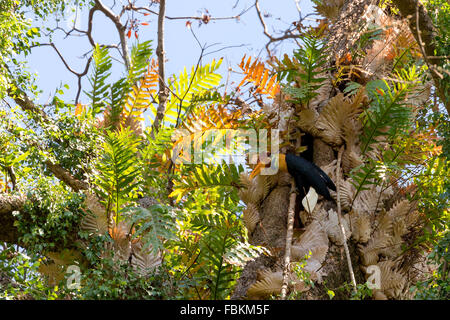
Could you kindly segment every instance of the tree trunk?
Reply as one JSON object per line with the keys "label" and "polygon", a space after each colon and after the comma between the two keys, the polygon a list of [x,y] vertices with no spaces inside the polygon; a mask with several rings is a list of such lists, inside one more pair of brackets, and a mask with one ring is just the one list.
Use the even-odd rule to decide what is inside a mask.
{"label": "tree trunk", "polygon": [[[292,246],[290,288],[291,296],[303,299],[329,299],[328,290],[333,290],[336,299],[349,299],[351,295],[351,284],[349,269],[343,244],[347,242],[357,284],[364,284],[369,276],[380,277],[373,291],[373,299],[402,299],[411,298],[409,288],[417,278],[417,273],[412,266],[417,267],[423,257],[416,251],[402,252],[401,247],[408,244],[407,238],[417,220],[415,205],[399,195],[398,188],[391,187],[384,190],[379,186],[356,194],[350,182],[349,171],[359,165],[367,154],[361,154],[357,139],[361,132],[357,117],[367,105],[367,99],[361,90],[351,98],[343,97],[341,88],[333,87],[330,82],[323,86],[318,96],[311,101],[307,110],[294,105],[285,106],[284,102],[279,104],[282,108],[271,108],[278,111],[279,116],[296,114],[301,121],[291,121],[289,128],[293,127],[299,132],[311,134],[314,138],[313,161],[325,171],[336,184],[337,155],[340,148],[345,146],[340,174],[341,205],[345,214],[341,219],[348,239],[343,239],[338,220],[336,203],[320,199],[312,213],[296,208],[304,227],[295,229]],[[247,264],[239,280],[232,299],[254,299],[278,296],[281,292],[289,197],[290,175],[281,172],[274,176],[258,176],[252,181],[246,176],[241,177],[247,189],[241,192],[241,198],[247,205],[244,216],[252,244],[266,247],[271,251],[271,256],[263,256]],[[368,0],[344,1],[337,18],[330,28],[328,46],[329,67],[335,67],[335,63],[351,49],[356,47],[362,28],[362,17],[380,18],[372,15],[374,8]],[[359,82],[363,86],[366,81],[383,77],[384,67],[371,64],[366,76]],[[294,272],[295,263],[305,261],[301,272]],[[365,65],[365,58],[361,57],[355,64]],[[312,279],[314,287],[307,283]],[[304,260],[309,251],[311,256]],[[297,199],[296,203],[301,203],[302,199]],[[311,116],[308,121],[305,113]]]}

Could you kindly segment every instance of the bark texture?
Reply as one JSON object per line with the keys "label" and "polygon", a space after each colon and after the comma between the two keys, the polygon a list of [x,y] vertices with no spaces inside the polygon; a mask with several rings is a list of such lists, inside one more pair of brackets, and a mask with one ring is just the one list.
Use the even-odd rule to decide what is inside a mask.
{"label": "bark texture", "polygon": [[[325,171],[340,189],[339,209],[334,202],[320,199],[312,212],[295,209],[305,227],[295,229],[292,243],[290,291],[300,293],[300,299],[330,299],[326,293],[328,289],[335,291],[336,299],[349,299],[352,290],[337,290],[347,284],[349,289],[351,283],[364,284],[370,274],[369,267],[374,267],[380,271],[381,285],[373,291],[374,299],[407,299],[412,297],[408,287],[417,280],[418,272],[423,266],[420,251],[412,250],[403,253],[401,247],[407,245],[415,232],[420,232],[420,223],[415,205],[399,195],[399,187],[391,187],[384,189],[378,185],[359,193],[355,193],[348,173],[368,157],[377,158],[378,154],[361,154],[359,140],[363,127],[358,117],[369,104],[363,89],[349,98],[342,94],[342,88],[331,85],[329,81],[307,107],[278,102],[274,107],[265,108],[268,117],[275,113],[279,118],[297,116],[299,121],[279,121],[276,127],[282,131],[289,129],[292,138],[299,131],[313,136],[313,161]],[[279,295],[283,284],[283,259],[285,247],[289,199],[289,174],[280,173],[275,176],[258,176],[252,181],[243,176],[242,182],[249,187],[239,194],[248,207],[244,212],[244,220],[249,230],[250,242],[255,245],[266,246],[272,255],[260,257],[246,265],[231,299],[251,299],[266,298]],[[330,27],[330,35],[327,42],[329,53],[328,67],[335,67],[338,61],[358,45],[358,41],[364,30],[367,19],[381,19],[374,13],[376,2],[367,0],[343,1],[338,17]],[[368,75],[359,79],[362,86],[370,79],[386,77],[391,68],[370,62]],[[308,251],[310,255],[303,268],[315,284],[313,289],[293,270],[296,262],[302,262]],[[366,45],[370,55],[352,63],[362,65],[370,58],[381,60],[385,53],[375,53],[382,40]],[[394,32],[400,33],[405,30],[403,22],[391,17],[383,16],[380,21],[392,22]],[[350,276],[348,259],[353,266],[354,279]],[[337,160],[339,149],[342,155],[342,162]],[[336,193],[332,193],[333,198],[337,198]],[[343,248],[348,244],[348,252]],[[303,199],[296,199],[297,204]]]}
{"label": "bark texture", "polygon": [[437,35],[434,25],[424,6],[420,2],[419,0],[393,0],[393,2],[400,12],[402,17],[406,19],[415,39],[420,46],[426,62],[431,70],[431,74],[438,93],[439,97],[445,106],[448,114],[450,114],[450,102],[446,95],[448,95],[448,86],[443,85],[441,74],[437,68],[440,67],[447,58],[436,58],[436,46],[435,39]]}
{"label": "bark texture", "polygon": [[16,228],[14,225],[15,220],[13,212],[21,210],[26,200],[26,197],[18,195],[9,195],[0,193],[0,242],[17,243],[18,241],[18,233]]}

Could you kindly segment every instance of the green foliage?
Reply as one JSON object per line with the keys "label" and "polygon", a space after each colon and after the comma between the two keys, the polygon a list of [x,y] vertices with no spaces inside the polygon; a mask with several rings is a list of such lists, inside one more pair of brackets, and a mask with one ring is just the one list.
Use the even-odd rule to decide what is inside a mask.
{"label": "green foliage", "polygon": [[141,43],[137,43],[131,50],[131,63],[130,68],[128,71],[128,81],[132,86],[139,80],[143,77],[149,64],[149,59],[152,53],[152,50],[150,46],[151,41],[146,41]]}
{"label": "green foliage", "polygon": [[[166,106],[166,110],[164,120],[168,124],[174,124],[176,125],[187,116],[186,112],[190,106],[193,99],[198,99],[198,96],[203,94],[210,90],[219,84],[222,77],[216,72],[222,63],[222,60],[217,61],[213,60],[211,63],[203,66],[193,66],[190,73],[188,75],[186,68],[177,78],[174,74],[173,79],[169,84],[169,90],[171,94]],[[152,119],[156,114],[156,108],[151,105],[152,115]]]}
{"label": "green foliage", "polygon": [[185,166],[185,177],[175,182],[174,190],[170,197],[176,198],[178,202],[187,194],[197,191],[198,192],[209,192],[213,198],[211,202],[218,206],[230,207],[234,203],[239,202],[239,199],[236,187],[239,187],[239,174],[244,171],[243,165],[226,164],[224,163],[220,165],[207,165],[203,164],[197,165],[189,165]]}
{"label": "green foliage", "polygon": [[86,92],[86,94],[91,100],[91,112],[94,117],[103,110],[106,106],[106,101],[110,85],[106,81],[110,74],[111,65],[111,59],[108,54],[108,49],[105,47],[101,47],[97,44],[94,50],[93,55],[93,59],[95,63],[93,73],[89,79],[92,89],[90,92]]}
{"label": "green foliage", "polygon": [[55,251],[62,248],[69,248],[74,245],[80,221],[84,215],[82,208],[82,204],[85,196],[67,191],[62,185],[52,185],[47,179],[41,178],[37,183],[34,190],[28,194],[28,199],[22,211],[15,212],[16,218],[15,226],[21,235],[20,242],[30,250],[42,253],[48,251]]}
{"label": "green foliage", "polygon": [[294,51],[294,57],[291,61],[287,56],[282,60],[282,65],[280,66],[279,77],[279,81],[286,79],[288,83],[295,81],[297,82],[298,86],[285,86],[282,91],[291,96],[293,100],[304,104],[309,102],[314,97],[318,94],[317,91],[322,85],[325,78],[319,76],[326,71],[323,67],[327,61],[326,48],[323,41],[313,35],[307,35],[301,38],[304,44],[304,46]]}
{"label": "green foliage", "polygon": [[93,268],[87,269],[82,273],[81,282],[82,284],[81,289],[75,292],[64,292],[64,296],[70,296],[74,299],[103,300],[132,299],[161,299],[162,293],[168,288],[164,288],[167,284],[163,282],[164,278],[164,274],[156,274],[159,270],[155,270],[155,274],[149,274],[148,276],[143,277],[134,270],[126,263],[119,265],[111,259],[102,259],[101,265],[97,265]]}
{"label": "green foliage", "polygon": [[49,152],[49,156],[57,160],[59,164],[67,170],[76,178],[80,180],[86,180],[90,173],[90,169],[98,151],[98,147],[97,143],[101,141],[99,133],[95,126],[93,126],[93,119],[88,115],[81,117],[74,117],[71,109],[64,108],[63,111],[55,115],[55,125],[44,126],[42,132],[41,141],[45,141]]}
{"label": "green foliage", "polygon": [[138,177],[140,173],[140,169],[136,160],[136,154],[139,141],[137,137],[127,128],[123,128],[118,131],[107,132],[103,146],[103,153],[96,166],[97,173],[95,183],[97,187],[96,191],[105,202],[107,210],[107,216],[109,217],[112,210],[114,210],[116,217],[116,223],[119,223],[120,215],[125,206],[132,200],[136,198],[136,189],[138,185]]}
{"label": "green foliage", "polygon": [[111,85],[111,92],[109,96],[109,103],[110,107],[109,112],[109,127],[106,129],[114,130],[118,129],[120,122],[120,118],[124,108],[124,103],[126,99],[128,91],[130,90],[130,85],[128,81],[124,78],[122,78]]}
{"label": "green foliage", "polygon": [[11,245],[4,245],[0,250],[0,300],[25,299],[50,299],[54,298],[52,290],[46,286],[43,280],[38,273],[38,269],[41,264],[41,259],[37,256],[29,256],[25,250]]}
{"label": "green foliage", "polygon": [[437,62],[443,70],[438,71],[443,75],[438,84],[442,87],[446,101],[442,101],[443,103],[448,105],[450,101],[450,61],[448,54],[450,51],[450,5],[448,1],[444,0],[429,0],[425,1],[425,5],[437,31],[437,34],[435,38],[435,43],[436,51],[435,55],[441,57],[438,61],[432,61],[435,63]]}
{"label": "green foliage", "polygon": [[447,230],[431,252],[428,257],[429,262],[439,267],[435,270],[431,276],[423,281],[418,282],[411,290],[415,292],[415,299],[422,300],[450,300],[450,285],[449,272],[450,254],[449,250],[450,244],[450,232]]}
{"label": "green foliage", "polygon": [[[307,267],[308,260],[311,256],[311,251],[309,251],[301,260],[294,263],[293,264],[293,270],[292,270],[299,282],[300,281],[306,283],[304,284],[313,288],[315,287],[315,283],[311,280],[311,274],[307,271],[305,269],[306,265]],[[302,292],[296,291],[295,289],[291,291],[290,291],[288,297],[287,295],[287,300],[298,300],[302,299]]]}
{"label": "green foliage", "polygon": [[127,212],[127,215],[132,225],[136,227],[136,231],[133,235],[133,238],[140,238],[144,243],[144,249],[150,247],[152,252],[156,255],[159,251],[164,249],[164,241],[176,240],[177,224],[177,215],[175,210],[167,206],[156,204],[147,208],[139,207],[130,208]]}
{"label": "green foliage", "polygon": [[363,114],[364,120],[364,125],[363,134],[361,138],[362,142],[361,152],[364,154],[372,149],[371,145],[379,142],[378,138],[387,136],[391,139],[397,135],[402,133],[411,126],[411,120],[412,112],[411,107],[406,106],[407,102],[407,95],[418,80],[418,75],[414,66],[407,71],[402,69],[397,76],[398,82],[394,83],[391,89],[386,81],[384,89],[379,87],[374,91],[369,91],[374,98],[369,109]]}
{"label": "green foliage", "polygon": [[93,72],[89,80],[93,90],[85,93],[91,100],[92,116],[94,117],[108,107],[109,115],[109,125],[116,130],[119,124],[119,119],[126,105],[128,108],[127,112],[130,116],[137,109],[141,109],[149,106],[148,95],[143,95],[138,91],[147,89],[145,85],[136,87],[141,79],[145,78],[145,73],[149,63],[149,59],[152,53],[150,45],[151,41],[146,41],[141,43],[137,43],[132,49],[131,54],[131,64],[126,77],[120,79],[112,84],[107,83],[112,63],[107,48],[96,45],[93,54],[93,58],[95,63]]}
{"label": "green foliage", "polygon": [[[121,261],[114,258],[114,252],[109,252],[105,256],[105,245],[111,241],[110,237],[106,235],[101,235],[93,237],[88,235],[79,235],[89,243],[82,252],[87,261],[81,268],[81,285],[80,289],[74,290],[69,290],[62,282],[57,293],[59,299],[93,299],[97,300],[126,299],[157,299],[168,298],[174,294],[171,290],[174,288],[173,279],[170,275],[170,272],[162,266],[144,275],[131,267],[128,261]],[[65,278],[63,282],[68,281]]]}
{"label": "green foliage", "polygon": [[[153,140],[150,135],[150,129],[145,132],[146,141],[141,151],[143,171],[143,177],[146,184],[146,191],[152,194],[151,190],[160,189],[162,185],[167,185],[168,179],[172,179],[174,175],[167,175],[161,174],[162,167],[161,158],[167,149],[170,149],[172,145],[172,135],[175,128],[162,127],[157,133]],[[163,194],[167,196],[166,192],[159,192],[159,196],[160,198]]]}
{"label": "green foliage", "polygon": [[196,262],[200,267],[195,276],[199,280],[203,290],[207,290],[210,299],[225,299],[230,295],[233,287],[239,275],[239,271],[246,262],[259,256],[263,251],[259,248],[251,246],[241,239],[242,224],[234,214],[213,212],[201,212],[192,218],[192,229],[201,231],[201,238],[198,244],[198,255]]}
{"label": "green foliage", "polygon": [[[408,70],[402,69],[397,75],[397,80],[390,85],[387,81],[375,80],[368,83],[366,89],[371,102],[370,107],[363,112],[361,116],[363,120],[363,133],[361,137],[361,153],[366,156],[363,164],[358,167],[353,169],[351,173],[352,181],[357,191],[354,200],[360,191],[369,189],[371,185],[379,184],[388,169],[397,167],[397,160],[403,150],[400,148],[394,149],[393,141],[399,137],[406,135],[408,131],[413,125],[413,110],[407,98],[408,94],[412,92],[417,84],[419,76],[414,65]],[[381,152],[378,158],[371,157],[369,152]],[[382,143],[389,143],[392,147],[382,149]]]}
{"label": "green foliage", "polygon": [[8,184],[8,179],[13,180],[10,176],[10,172],[15,172],[15,168],[22,164],[29,155],[29,151],[23,152],[22,153],[16,141],[10,140],[9,136],[3,133],[0,133],[0,172],[5,178],[4,189],[2,190],[2,184],[0,181],[0,191],[6,191],[11,187]]}
{"label": "green foliage", "polygon": [[[363,300],[372,297],[373,292],[371,291],[373,290],[368,287],[367,283],[362,283],[364,284],[357,284],[356,286],[356,290],[351,292],[351,296],[350,300]],[[350,288],[347,289],[350,290]]]}
{"label": "green foliage", "polygon": [[18,53],[26,56],[31,52],[31,46],[37,43],[33,40],[41,35],[39,28],[31,26],[31,21],[25,17],[25,12],[26,8],[20,1],[14,0],[0,0],[0,34],[2,35],[0,38],[0,98],[4,97],[9,88],[13,93],[17,88],[23,89],[30,88],[35,89],[31,75],[24,68],[25,64],[17,58]]}
{"label": "green foliage", "polygon": [[446,210],[450,207],[450,181],[447,179],[450,175],[450,162],[446,161],[444,157],[435,157],[430,159],[424,167],[420,175],[414,178],[414,181],[418,187],[418,191],[413,198],[419,201],[418,207],[422,212],[426,212],[429,223],[429,227],[432,228],[432,234],[425,234],[425,238],[429,240],[432,235],[436,236],[438,233],[447,229],[450,221],[449,213],[445,214]]}
{"label": "green foliage", "polygon": [[133,47],[131,54],[132,61],[127,80],[130,86],[127,91],[127,96],[125,102],[124,108],[127,116],[133,116],[137,118],[141,116],[142,111],[148,108],[154,99],[152,95],[156,92],[156,85],[158,81],[156,66],[149,63],[149,58],[152,52],[150,45],[150,41],[145,41],[147,42],[139,43]]}

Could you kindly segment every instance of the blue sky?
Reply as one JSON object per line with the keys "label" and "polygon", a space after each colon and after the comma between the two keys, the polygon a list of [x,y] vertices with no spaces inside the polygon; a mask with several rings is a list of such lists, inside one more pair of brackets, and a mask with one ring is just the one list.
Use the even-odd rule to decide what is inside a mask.
{"label": "blue sky", "polygon": [[[255,8],[251,8],[239,21],[233,20],[224,20],[214,21],[199,26],[197,21],[192,21],[192,28],[201,44],[215,45],[208,50],[209,52],[226,47],[236,46],[206,56],[202,62],[208,63],[214,58],[225,58],[220,70],[224,82],[229,66],[237,71],[238,65],[244,54],[266,58],[266,52],[264,47],[268,40],[258,19]],[[37,85],[44,91],[39,98],[39,102],[44,103],[49,100],[60,85],[68,84],[71,88],[66,91],[65,99],[72,102],[75,96],[77,78],[66,69],[54,50],[50,47],[34,48],[32,53],[28,58],[30,71],[37,73]],[[180,72],[185,66],[189,70],[191,66],[196,64],[200,53],[200,49],[191,32],[186,26],[186,20],[165,20],[165,41],[167,62],[166,67],[167,76]],[[236,15],[254,4],[254,0],[167,0],[166,15],[171,17],[182,16],[200,16],[207,10],[212,17],[227,17]],[[265,19],[270,32],[275,35],[280,31],[287,29],[290,23],[298,20],[299,16],[295,0],[260,0],[261,12],[268,15]],[[64,38],[63,32],[57,32],[52,40],[70,65],[75,71],[80,72],[84,69],[86,59],[81,56],[91,49],[89,42],[85,37],[72,37]],[[96,42],[107,44],[117,43],[119,39],[112,23],[99,12],[94,15],[94,28],[93,37]],[[154,49],[156,49],[157,16],[151,15],[142,18],[142,22],[148,22],[149,26],[140,26],[139,35],[139,42],[150,39],[154,40]],[[276,55],[281,56],[285,53],[290,54],[296,46],[293,41],[283,41],[276,49]],[[313,12],[311,0],[300,0],[299,4],[303,15]],[[79,29],[87,30],[87,10],[82,10],[78,15]],[[124,67],[115,62],[112,72],[112,79],[120,77],[124,71]],[[83,89],[88,91],[89,85],[86,76],[83,80]],[[68,30],[69,21],[61,21],[59,25]],[[87,98],[82,96],[81,102],[87,103]],[[50,19],[46,26],[54,26]],[[105,5],[114,2],[104,0]],[[68,13],[68,17],[73,19],[73,14]],[[155,5],[151,8],[157,11],[158,7]],[[113,56],[119,57],[113,50]]]}

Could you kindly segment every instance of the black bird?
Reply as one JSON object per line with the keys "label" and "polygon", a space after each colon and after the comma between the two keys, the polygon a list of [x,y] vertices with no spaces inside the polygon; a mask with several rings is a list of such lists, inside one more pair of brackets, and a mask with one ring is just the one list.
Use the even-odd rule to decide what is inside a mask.
{"label": "black bird", "polygon": [[[297,188],[301,194],[306,194],[311,186],[313,187],[317,193],[323,196],[328,200],[334,201],[329,192],[328,188],[336,192],[336,186],[326,173],[313,163],[299,156],[291,154],[279,154],[279,170],[289,172],[295,180]],[[260,162],[252,172],[250,176],[252,178],[259,174],[264,165]]]}

